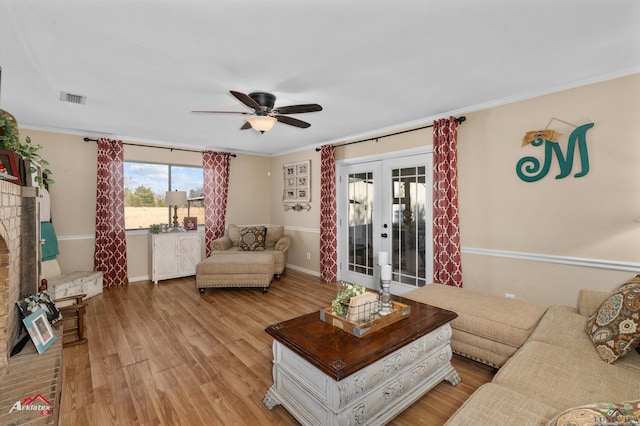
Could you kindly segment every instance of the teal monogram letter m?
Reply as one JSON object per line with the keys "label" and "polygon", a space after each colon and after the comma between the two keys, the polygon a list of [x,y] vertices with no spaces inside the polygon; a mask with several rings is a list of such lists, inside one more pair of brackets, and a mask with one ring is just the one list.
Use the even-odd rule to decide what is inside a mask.
{"label": "teal monogram letter m", "polygon": [[534,146],[541,146],[544,142],[544,162],[542,166],[538,158],[530,156],[523,157],[517,162],[516,170],[518,177],[525,182],[535,182],[545,177],[549,171],[554,154],[558,161],[560,172],[555,178],[560,179],[564,178],[570,175],[573,167],[573,161],[577,145],[581,163],[581,170],[573,176],[577,178],[584,176],[589,172],[589,161],[586,140],[586,134],[587,130],[594,126],[594,123],[589,123],[578,127],[570,134],[568,141],[566,155],[563,155],[561,148],[558,142],[550,141],[539,137],[530,144]]}

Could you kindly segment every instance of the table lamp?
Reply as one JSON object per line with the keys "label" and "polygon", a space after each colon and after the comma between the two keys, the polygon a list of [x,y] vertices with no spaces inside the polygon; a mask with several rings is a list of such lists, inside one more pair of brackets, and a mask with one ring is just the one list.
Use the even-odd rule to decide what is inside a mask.
{"label": "table lamp", "polygon": [[167,191],[165,197],[165,203],[169,206],[173,206],[174,210],[173,221],[173,228],[172,232],[179,232],[178,225],[179,227],[178,220],[177,210],[179,205],[187,205],[187,198],[186,191],[175,191]]}

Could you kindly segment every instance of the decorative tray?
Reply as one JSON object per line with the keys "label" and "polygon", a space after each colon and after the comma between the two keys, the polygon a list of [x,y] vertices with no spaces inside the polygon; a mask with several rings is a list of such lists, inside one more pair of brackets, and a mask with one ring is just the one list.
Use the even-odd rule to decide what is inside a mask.
{"label": "decorative tray", "polygon": [[360,321],[354,321],[350,320],[345,317],[337,315],[330,306],[320,311],[320,318],[322,321],[332,325],[350,334],[360,338],[396,322],[410,315],[411,310],[409,306],[395,301],[391,301],[393,309],[391,313],[384,315],[380,315],[377,311],[366,316],[366,320]]}

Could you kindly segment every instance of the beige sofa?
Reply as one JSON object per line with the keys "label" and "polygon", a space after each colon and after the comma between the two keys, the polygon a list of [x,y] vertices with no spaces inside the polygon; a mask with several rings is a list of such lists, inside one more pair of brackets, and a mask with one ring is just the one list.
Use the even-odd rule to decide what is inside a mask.
{"label": "beige sofa", "polygon": [[[455,311],[459,316],[453,323],[452,347],[455,352],[500,367],[493,380],[479,388],[448,421],[446,425],[568,425],[594,424],[593,419],[598,417],[602,424],[615,424],[617,414],[631,414],[640,423],[640,355],[635,349],[613,363],[605,362],[585,329],[590,315],[598,311],[602,304],[612,293],[590,290],[581,290],[577,308],[556,305],[546,308],[524,302],[476,293],[435,284],[403,295],[409,298]],[[629,281],[637,283],[635,298],[635,323],[640,324],[637,316],[640,303],[640,275]],[[508,345],[504,341],[510,329],[516,337]],[[522,334],[533,323],[530,333],[518,347]],[[501,362],[510,346],[514,353]]]}
{"label": "beige sofa", "polygon": [[264,245],[264,250],[243,250],[240,245],[241,235],[242,229],[249,228],[253,226],[240,226],[233,224],[229,224],[227,228],[227,234],[211,242],[212,256],[216,256],[230,254],[240,254],[250,256],[257,254],[268,254],[272,256],[274,260],[274,274],[278,280],[283,273],[287,263],[288,255],[288,251],[292,244],[292,237],[284,234],[284,226],[266,226],[266,233]]}

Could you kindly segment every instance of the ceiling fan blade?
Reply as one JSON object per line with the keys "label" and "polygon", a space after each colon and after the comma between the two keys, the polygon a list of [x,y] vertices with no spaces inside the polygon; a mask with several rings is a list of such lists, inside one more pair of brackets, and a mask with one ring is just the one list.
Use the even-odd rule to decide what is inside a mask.
{"label": "ceiling fan blade", "polygon": [[302,104],[298,105],[292,105],[288,106],[278,107],[274,109],[277,114],[295,114],[322,111],[322,107],[317,104]]}
{"label": "ceiling fan blade", "polygon": [[226,111],[208,110],[193,110],[192,113],[212,113],[231,114],[237,114],[250,115],[252,114],[247,112],[231,111]]}
{"label": "ceiling fan blade", "polygon": [[274,117],[276,118],[278,122],[289,125],[301,128],[306,128],[310,127],[310,124],[301,120],[291,117],[279,115],[275,115]]}
{"label": "ceiling fan blade", "polygon": [[230,93],[237,99],[250,108],[254,109],[257,113],[258,112],[262,111],[262,107],[253,99],[247,95],[243,93],[231,90]]}
{"label": "ceiling fan blade", "polygon": [[245,121],[244,125],[239,129],[243,130],[247,130],[252,128],[251,124],[247,121]]}

